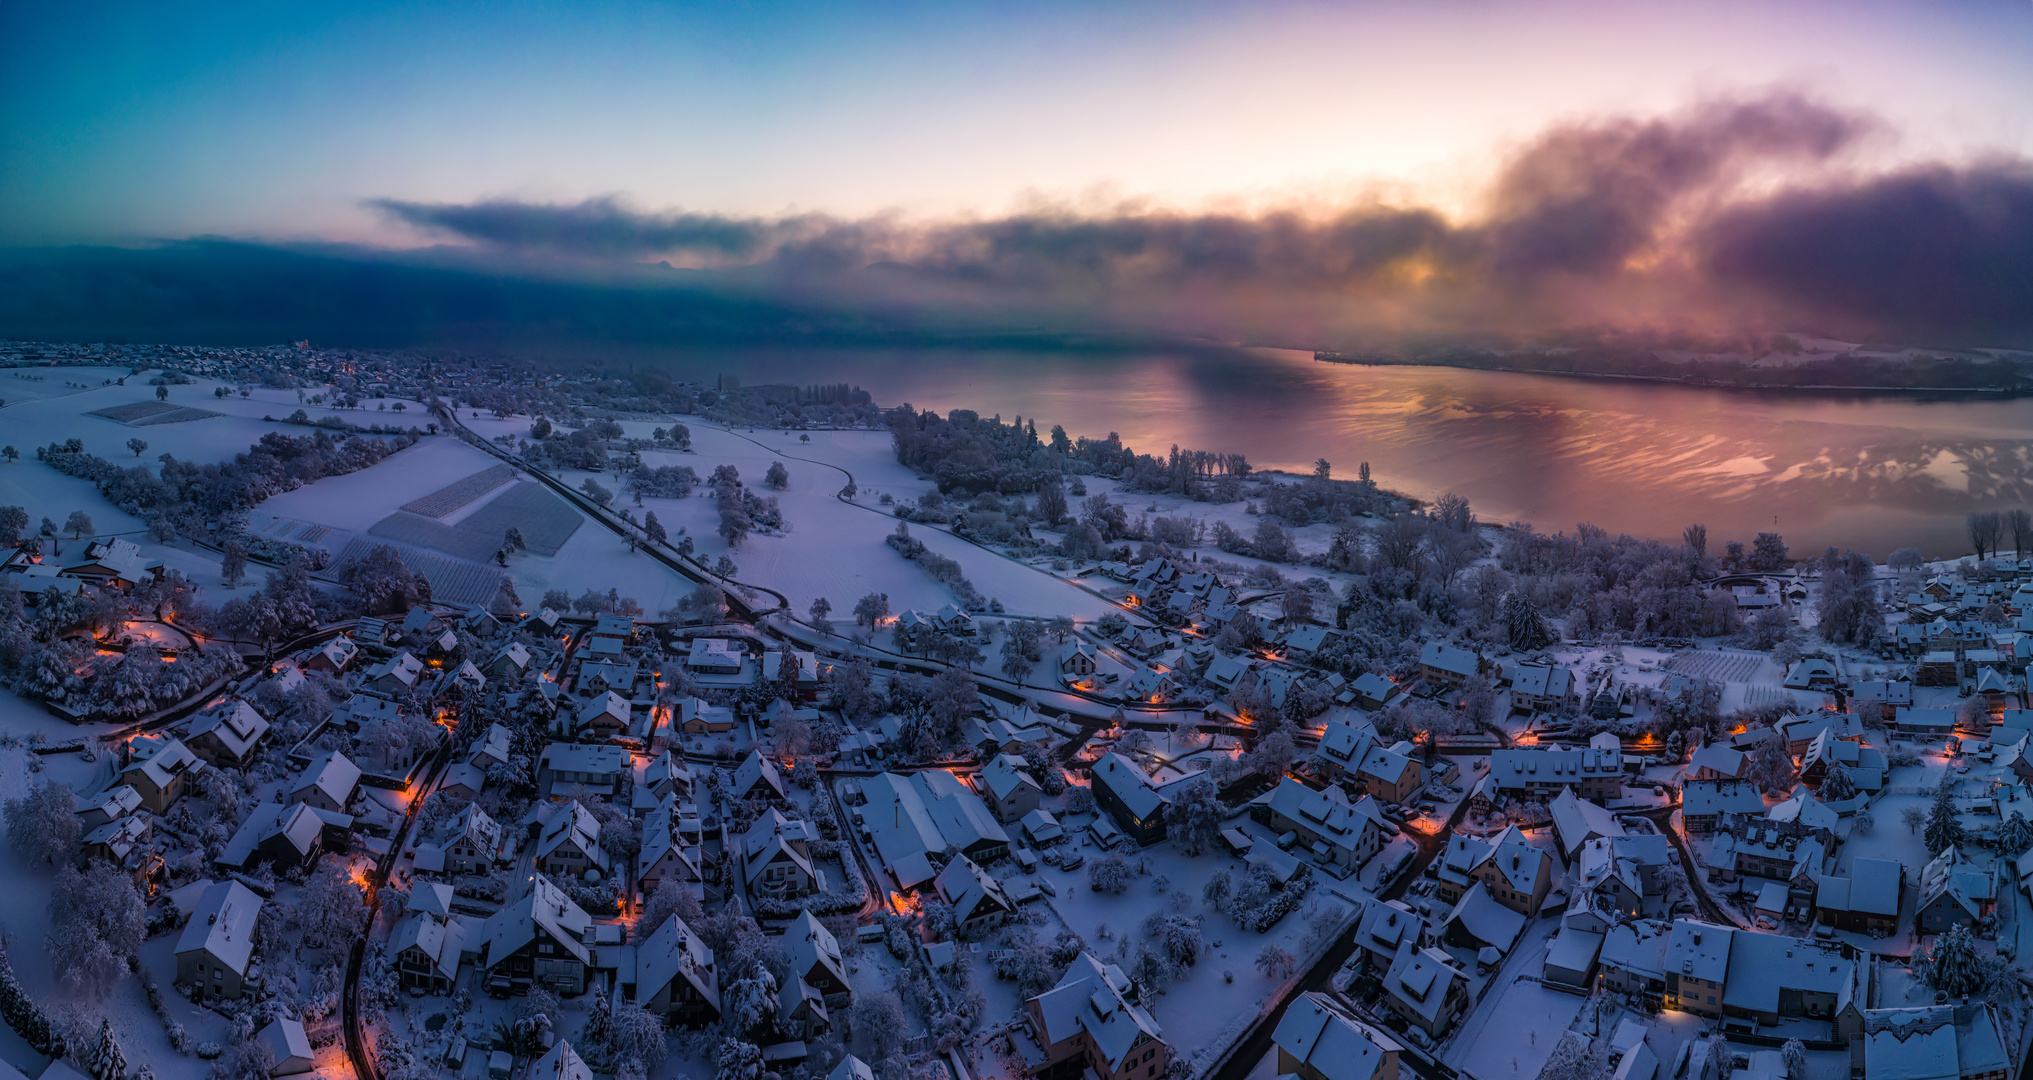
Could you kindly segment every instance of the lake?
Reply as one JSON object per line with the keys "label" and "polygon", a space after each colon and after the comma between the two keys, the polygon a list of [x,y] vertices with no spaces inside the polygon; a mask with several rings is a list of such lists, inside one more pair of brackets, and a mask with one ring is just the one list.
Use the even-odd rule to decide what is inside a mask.
{"label": "lake", "polygon": [[1103,354],[981,350],[739,349],[659,358],[671,373],[708,382],[723,371],[747,382],[850,382],[871,390],[879,403],[1035,418],[1042,432],[1059,423],[1075,436],[1117,432],[1139,452],[1163,454],[1171,445],[1244,454],[1256,465],[1305,472],[1322,456],[1345,478],[1367,460],[1378,483],[1427,499],[1452,490],[1469,498],[1482,521],[1530,521],[1544,531],[1571,530],[1578,521],[1639,535],[1674,539],[1690,521],[1707,524],[1712,550],[1765,529],[1782,532],[1797,557],[1833,544],[1883,556],[1909,544],[1939,558],[1967,553],[1963,519],[1968,510],[2033,506],[2033,399],[1980,400],[1881,395],[1811,396],[1439,368],[1365,367],[1316,362],[1308,353],[1272,350]]}

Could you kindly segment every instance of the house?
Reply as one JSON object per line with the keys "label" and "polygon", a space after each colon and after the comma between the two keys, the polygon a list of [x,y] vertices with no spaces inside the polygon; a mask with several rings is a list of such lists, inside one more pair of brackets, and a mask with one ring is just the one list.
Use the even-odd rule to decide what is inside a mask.
{"label": "house", "polygon": [[1640,919],[1617,924],[1606,930],[1598,961],[1598,980],[1604,989],[1627,995],[1654,1011],[1663,1004],[1665,989],[1665,964],[1672,933],[1672,924],[1659,920]]}
{"label": "house", "polygon": [[1578,799],[1571,787],[1563,790],[1548,805],[1563,856],[1571,862],[1589,841],[1600,837],[1624,837],[1626,830],[1611,812],[1596,803]]}
{"label": "house", "polygon": [[1723,1013],[1722,999],[1728,978],[1732,940],[1735,934],[1732,929],[1693,920],[1676,920],[1665,955],[1665,1006],[1718,1019]]}
{"label": "house", "polygon": [[445,854],[446,869],[453,873],[487,875],[500,868],[502,859],[500,826],[476,804],[469,804],[448,821],[439,835],[439,843]]}
{"label": "house", "polygon": [[553,742],[546,745],[539,757],[537,774],[539,790],[545,798],[589,798],[612,799],[618,791],[630,758],[629,751],[620,746]]}
{"label": "house", "polygon": [[820,685],[818,661],[814,652],[794,649],[787,652],[783,650],[766,650],[763,657],[761,675],[765,685],[778,686],[784,682],[783,668],[788,663],[791,668],[790,675],[798,700],[808,702],[817,700]]}
{"label": "house", "polygon": [[365,683],[367,688],[392,697],[401,697],[417,687],[424,668],[423,662],[405,649],[367,672]]}
{"label": "house", "polygon": [[787,817],[773,806],[755,820],[740,841],[744,883],[752,894],[776,897],[797,897],[824,888],[819,875],[812,863],[809,849],[813,834],[809,822]]}
{"label": "house", "polygon": [[351,637],[339,636],[328,641],[304,660],[301,666],[306,671],[322,671],[334,674],[343,673],[352,663],[358,652],[358,645]]}
{"label": "house", "polygon": [[491,994],[502,996],[540,983],[567,997],[584,991],[593,961],[593,925],[591,917],[545,876],[539,873],[530,881],[530,892],[486,919],[481,936],[479,964],[484,984]]}
{"label": "house", "polygon": [[604,878],[610,871],[610,858],[599,842],[601,830],[600,822],[578,800],[571,800],[560,806],[551,803],[540,809],[549,815],[541,826],[534,852],[534,865],[538,871],[555,879],[583,879],[591,870]]}
{"label": "house", "polygon": [[945,770],[928,770],[908,775],[883,772],[863,783],[862,819],[887,869],[905,890],[929,883],[935,875],[928,856],[937,852],[962,854],[983,866],[1007,856],[1010,839],[980,797]]}
{"label": "house", "polygon": [[1407,949],[1398,954],[1382,979],[1385,1006],[1402,1019],[1434,1038],[1444,1035],[1469,1007],[1469,978],[1438,948],[1429,947],[1422,949]]}
{"label": "house", "polygon": [[[775,1020],[777,1030],[788,1039],[800,1042],[819,1039],[833,1029],[833,1018],[817,989],[798,979],[787,977],[778,993]],[[939,948],[951,948],[950,943],[936,943],[927,947],[928,954]]]}
{"label": "house", "polygon": [[675,831],[670,814],[651,814],[644,825],[642,845],[637,857],[636,888],[643,897],[653,896],[666,882],[695,885],[703,880],[694,854]]}
{"label": "house", "polygon": [[471,660],[464,660],[455,668],[444,673],[433,689],[433,696],[441,696],[454,690],[471,695],[481,693],[486,687],[487,677]]}
{"label": "house", "polygon": [[2006,1080],[2015,1066],[1989,1002],[1979,1002],[1865,1010],[1862,1015],[1863,1027],[1854,1059],[1860,1058],[1863,1080]]}
{"label": "house", "polygon": [[1723,1003],[1726,1016],[1755,1020],[1762,1025],[1775,1025],[1782,1019],[1804,1018],[1833,1021],[1842,1008],[1857,1002],[1860,989],[1857,966],[1847,945],[1775,934],[1739,931],[1732,935]]}
{"label": "house", "polygon": [[1956,722],[1956,710],[1948,708],[1924,708],[1908,707],[1897,710],[1894,725],[1899,735],[1938,739],[1945,739],[1954,733]]}
{"label": "house", "polygon": [[1005,823],[1012,823],[1038,808],[1043,795],[1042,787],[1030,774],[1028,762],[1020,756],[1005,753],[997,755],[981,771],[979,780],[989,806],[999,820]]}
{"label": "house", "polygon": [[664,1018],[666,1022],[694,1029],[718,1020],[721,1010],[721,996],[714,954],[682,919],[672,914],[636,950],[634,1000],[645,1009]]}
{"label": "house", "polygon": [[341,752],[335,750],[324,752],[310,763],[288,786],[286,800],[337,813],[344,813],[358,787],[362,771]]}
{"label": "house", "polygon": [[1371,973],[1381,975],[1388,970],[1402,951],[1419,949],[1429,945],[1428,928],[1425,919],[1400,900],[1385,901],[1365,896],[1361,915],[1358,921],[1354,943],[1361,953],[1361,961]]}
{"label": "house", "polygon": [[1038,1080],[1075,1080],[1091,1072],[1095,1080],[1154,1080],[1168,1070],[1173,1052],[1154,1018],[1138,1000],[1135,985],[1117,965],[1106,965],[1084,950],[1070,965],[1054,988],[1026,1001],[1026,1012],[1040,1053],[1037,1060],[1028,1062],[1030,1075]]}
{"label": "house", "polygon": [[493,723],[473,744],[467,755],[466,762],[485,771],[497,767],[504,767],[508,764],[512,748],[512,734],[507,727],[499,723]]}
{"label": "house", "polygon": [[740,801],[759,799],[774,805],[783,805],[786,801],[786,791],[779,771],[774,763],[757,751],[752,750],[736,769],[729,790],[733,799]]}
{"label": "house", "polygon": [[609,690],[597,695],[580,708],[575,718],[574,734],[590,734],[597,738],[610,738],[629,734],[631,723],[631,707],[629,702],[619,694]]}
{"label": "house", "polygon": [[741,642],[729,639],[711,638],[696,638],[690,642],[686,665],[695,673],[715,675],[737,675],[746,659],[746,650]]}
{"label": "house", "polygon": [[1527,843],[1522,833],[1513,826],[1500,833],[1490,848],[1488,856],[1472,869],[1469,876],[1475,883],[1484,887],[1490,897],[1498,903],[1528,917],[1535,916],[1543,906],[1552,884],[1554,861],[1551,853]]}
{"label": "house", "polygon": [[187,779],[200,765],[199,760],[180,739],[170,736],[143,735],[132,738],[128,745],[133,760],[120,772],[120,781],[140,794],[142,807],[158,815],[167,814],[170,807],[184,794]]}
{"label": "house", "polygon": [[81,841],[84,855],[88,858],[105,862],[115,867],[141,870],[142,854],[152,833],[151,818],[145,815],[130,815],[97,827],[84,835]]}
{"label": "house", "polygon": [[523,623],[523,627],[539,637],[557,636],[560,632],[562,613],[546,607],[530,615]]}
{"label": "house", "polygon": [[132,586],[160,579],[163,572],[162,560],[148,558],[136,544],[121,538],[111,538],[89,542],[80,561],[64,567],[58,573],[62,576],[95,582],[104,587],[119,587]]}
{"label": "house", "polygon": [[1497,790],[1504,797],[1546,800],[1562,789],[1573,788],[1584,799],[1605,801],[1622,796],[1624,771],[1621,751],[1613,734],[1599,746],[1594,738],[1587,749],[1514,748],[1495,750],[1490,757],[1490,774],[1495,777]]}
{"label": "house", "polygon": [[1707,781],[1743,778],[1749,767],[1751,757],[1742,750],[1722,743],[1710,742],[1697,749],[1692,756],[1686,775],[1693,780]]}
{"label": "house", "polygon": [[1034,847],[1043,848],[1062,841],[1065,836],[1064,829],[1048,811],[1039,809],[1026,814],[1021,821],[1022,832]]}
{"label": "house", "polygon": [[254,952],[253,937],[263,901],[239,881],[214,882],[204,889],[178,939],[175,949],[177,982],[191,988],[193,1000],[237,1000],[242,997]]}
{"label": "house", "polygon": [[1016,914],[1016,907],[999,881],[963,855],[958,855],[950,861],[935,880],[935,890],[950,908],[959,937],[966,940],[977,939],[990,930],[1005,924]]}
{"label": "house", "polygon": [[584,659],[579,665],[573,685],[574,692],[584,695],[598,695],[612,691],[624,696],[632,694],[640,677],[639,667],[635,662],[618,657],[610,660]]}
{"label": "house", "polygon": [[1383,709],[1394,702],[1403,695],[1398,686],[1383,676],[1372,672],[1358,676],[1350,686],[1354,705],[1373,711]]}
{"label": "house", "polygon": [[1784,677],[1783,684],[1786,688],[1801,690],[1830,690],[1843,680],[1833,662],[1825,659],[1809,657],[1796,662]]}
{"label": "house", "polygon": [[730,708],[714,706],[697,697],[689,697],[678,700],[672,707],[672,726],[686,734],[718,734],[732,731],[735,719]]}
{"label": "house", "polygon": [[1091,785],[1096,804],[1107,813],[1126,834],[1139,845],[1146,846],[1164,840],[1166,833],[1166,804],[1145,772],[1121,754],[1112,752],[1103,756],[1090,770]]}
{"label": "house", "polygon": [[1383,1030],[1358,1018],[1336,999],[1318,991],[1307,991],[1288,1006],[1271,1038],[1278,1051],[1278,1075],[1292,1075],[1302,1080],[1397,1080],[1402,1047]]}
{"label": "house", "polygon": [[801,911],[786,929],[780,947],[787,965],[787,981],[800,981],[817,990],[828,1009],[847,1008],[852,1002],[852,989],[848,979],[841,949],[835,937],[808,911]]}
{"label": "house", "polygon": [[1682,814],[1686,832],[1697,835],[1712,833],[1723,815],[1748,815],[1762,813],[1765,809],[1762,795],[1756,782],[1742,779],[1689,780],[1682,786]]}
{"label": "house", "polygon": [[1440,936],[1446,945],[1473,950],[1494,948],[1501,953],[1507,953],[1517,940],[1529,920],[1529,916],[1495,900],[1482,882],[1477,881],[1462,897],[1441,921]]}
{"label": "house", "polygon": [[270,723],[243,700],[233,699],[207,708],[185,726],[184,741],[194,755],[212,765],[243,765],[259,747],[270,729]]}
{"label": "house", "polygon": [[432,994],[450,994],[455,982],[464,946],[466,924],[441,911],[413,909],[405,912],[393,930],[387,947],[400,987]]}
{"label": "house", "polygon": [[1711,880],[1728,882],[1752,876],[1787,882],[1804,898],[1810,896],[1816,882],[1825,874],[1830,839],[1825,832],[1803,823],[1727,816],[1720,824],[1709,854],[1708,869]]}
{"label": "house", "polygon": [[1570,670],[1562,666],[1546,664],[1518,663],[1506,666],[1511,688],[1512,710],[1531,712],[1556,710],[1573,694],[1573,676]]}
{"label": "house", "polygon": [[1590,840],[1579,854],[1570,873],[1568,888],[1570,898],[1563,922],[1567,927],[1600,933],[1618,923],[1642,915],[1646,899],[1663,899],[1667,886],[1667,872],[1677,867],[1675,852],[1666,837],[1654,833]]}
{"label": "house", "polygon": [[283,1016],[272,1021],[255,1034],[255,1039],[266,1048],[269,1060],[273,1063],[269,1070],[270,1076],[285,1076],[311,1072],[315,1067],[315,1053],[303,1024],[298,1018]]}
{"label": "house", "polygon": [[1470,651],[1438,642],[1430,642],[1422,648],[1419,659],[1420,674],[1430,685],[1458,690],[1471,678],[1480,673],[1480,657]]}
{"label": "house", "polygon": [[142,796],[135,788],[122,784],[110,788],[98,795],[78,805],[76,812],[80,822],[81,830],[87,832],[133,813],[142,806]]}
{"label": "house", "polygon": [[[330,813],[301,803],[285,804],[258,804],[242,824],[219,857],[219,864],[247,869],[262,861],[272,862],[278,874],[316,863],[325,854],[328,825],[326,815]],[[343,814],[331,814],[333,818],[345,820],[345,825],[337,827],[340,837],[350,831],[351,818]]]}
{"label": "house", "polygon": [[1879,720],[1888,722],[1895,719],[1898,708],[1910,708],[1914,702],[1912,679],[1901,676],[1885,680],[1863,681],[1851,684],[1850,700],[1855,703],[1874,702],[1879,710]]}
{"label": "house", "polygon": [[528,648],[520,642],[513,642],[505,647],[487,662],[483,672],[491,678],[513,682],[528,673],[533,657]]}
{"label": "house", "polygon": [[1922,933],[1942,933],[1954,926],[1971,926],[1994,911],[1998,897],[1996,875],[1991,869],[1978,867],[1962,854],[1957,846],[1951,845],[1929,862],[1922,872],[1915,917],[1916,928]]}
{"label": "house", "polygon": [[588,633],[590,638],[600,638],[626,642],[632,638],[636,631],[635,621],[632,616],[610,613],[604,613],[596,616],[594,625]]}
{"label": "house", "polygon": [[1606,931],[1587,930],[1574,923],[1565,923],[1550,942],[1542,964],[1542,975],[1550,983],[1577,989],[1587,989],[1593,984],[1601,950],[1606,938]]}
{"label": "house", "polygon": [[1374,800],[1365,796],[1352,805],[1337,787],[1317,791],[1292,778],[1284,777],[1276,787],[1256,800],[1251,810],[1273,833],[1296,832],[1301,844],[1324,864],[1341,874],[1353,873],[1377,853],[1395,829],[1387,824]]}
{"label": "house", "polygon": [[1858,857],[1848,876],[1824,876],[1815,893],[1815,914],[1822,924],[1849,931],[1890,935],[1896,931],[1906,876],[1905,865],[1894,860]]}
{"label": "house", "polygon": [[1076,638],[1065,647],[1059,665],[1062,675],[1079,678],[1084,678],[1094,675],[1097,669],[1097,664],[1092,653],[1085,642]]}

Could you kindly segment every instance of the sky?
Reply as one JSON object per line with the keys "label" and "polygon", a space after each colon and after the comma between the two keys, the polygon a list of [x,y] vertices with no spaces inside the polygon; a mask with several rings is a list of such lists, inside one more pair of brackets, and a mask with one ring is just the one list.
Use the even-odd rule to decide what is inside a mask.
{"label": "sky", "polygon": [[[798,4],[0,4],[0,238],[17,266],[81,244],[184,252],[158,276],[195,275],[193,237],[243,257],[347,251],[351,259],[457,259],[460,272],[549,279],[665,262],[719,272],[703,286],[779,306],[969,320],[1248,335],[1283,326],[1318,340],[1504,327],[1557,292],[1558,322],[1691,320],[1704,326],[1827,323],[1830,330],[1930,333],[1950,323],[2017,340],[2020,292],[1873,321],[1885,283],[1847,280],[1842,263],[1915,258],[1913,225],[1890,227],[1859,252],[1835,238],[1913,191],[1863,187],[1934,170],[1925,190],[1984,250],[1929,251],[1983,280],[2033,266],[2022,165],[2033,153],[2033,3],[1256,3]],[[1731,143],[1617,227],[1645,235],[1541,272],[1545,253],[1508,263],[1501,234],[1553,185],[1574,168],[1623,170],[1645,139],[1609,138],[1576,157],[1574,139],[1653,122]],[[1266,247],[1251,271],[1146,273],[1154,223],[1194,236],[1296,219],[1314,246],[1346,243],[1319,222],[1376,219],[1378,207],[1417,211],[1425,239],[1393,245],[1352,277],[1346,266],[1306,278],[1311,304],[1270,300],[1294,283],[1264,268],[1291,250]],[[1132,258],[1111,247],[1095,302],[1038,283],[1064,269],[1064,231],[1024,250],[1023,272],[981,252],[1041,223],[1138,228]],[[1773,104],[1840,123],[1835,136],[1794,122],[1778,142],[1715,119],[1716,109]],[[1819,229],[1753,251],[1779,211]],[[811,251],[822,247],[838,265],[820,282]],[[702,245],[688,228],[703,222],[724,237]]]}

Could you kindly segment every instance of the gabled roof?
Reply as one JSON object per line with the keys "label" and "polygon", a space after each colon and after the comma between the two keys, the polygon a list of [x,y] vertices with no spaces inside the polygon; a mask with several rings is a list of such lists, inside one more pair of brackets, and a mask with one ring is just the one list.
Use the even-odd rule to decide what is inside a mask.
{"label": "gabled roof", "polygon": [[195,906],[190,920],[180,934],[175,951],[179,955],[201,949],[232,971],[245,976],[253,951],[253,937],[262,902],[257,895],[237,881],[214,882],[207,887]]}
{"label": "gabled roof", "polygon": [[1475,675],[1479,668],[1480,659],[1476,653],[1440,642],[1428,642],[1420,652],[1420,664],[1466,678]]}
{"label": "gabled roof", "polygon": [[981,770],[981,779],[992,795],[999,800],[1007,800],[1020,788],[1027,787],[1038,789],[1042,794],[1042,788],[1029,772],[1029,765],[1023,758],[1013,754],[999,754]]}
{"label": "gabled roof", "polygon": [[1402,1047],[1380,1029],[1356,1018],[1335,1000],[1317,991],[1307,991],[1289,1005],[1271,1039],[1282,1051],[1320,1073],[1327,1080],[1369,1080],[1376,1075],[1391,1054],[1402,1052]]}
{"label": "gabled roof", "polygon": [[195,769],[199,761],[180,739],[168,736],[138,736],[131,741],[137,758],[121,772],[124,779],[140,773],[157,789],[169,787],[177,774]]}
{"label": "gabled roof", "polygon": [[1732,941],[1735,931],[1729,928],[1693,920],[1678,920],[1674,923],[1665,958],[1666,971],[1720,984],[1725,981],[1728,973]]}
{"label": "gabled roof", "polygon": [[791,976],[801,978],[806,977],[816,968],[824,969],[843,986],[848,984],[841,951],[836,939],[808,910],[803,910],[785,930],[782,948]]}
{"label": "gabled roof", "polygon": [[422,910],[413,910],[405,913],[393,931],[387,948],[390,954],[398,954],[413,947],[430,960],[437,974],[449,979],[456,976],[464,934],[462,924]]}
{"label": "gabled roof", "polygon": [[1104,783],[1138,820],[1147,820],[1163,803],[1148,775],[1127,758],[1118,753],[1111,752],[1103,756],[1091,769],[1091,776],[1095,782]]}
{"label": "gabled roof", "polygon": [[193,719],[186,729],[186,736],[192,741],[208,735],[236,760],[244,757],[254,748],[269,729],[269,722],[243,700],[234,699],[214,706]]}
{"label": "gabled roof", "polygon": [[1132,999],[1133,984],[1117,965],[1104,965],[1089,952],[1079,954],[1054,988],[1032,999],[1043,1022],[1043,1040],[1052,1045],[1063,1043],[1085,1030],[1110,1073],[1118,1072],[1126,1065],[1131,1051],[1142,1038],[1162,1042],[1162,1030],[1148,1012]]}
{"label": "gabled roof", "polygon": [[765,786],[768,792],[778,797],[784,794],[783,782],[775,764],[755,750],[751,750],[735,771],[731,790],[737,798],[745,797],[760,784]]}
{"label": "gabled roof", "polygon": [[581,963],[591,963],[592,954],[584,939],[593,919],[546,876],[540,873],[533,876],[531,892],[488,918],[484,925],[486,963],[490,968],[534,940],[539,926]]}
{"label": "gabled roof", "polygon": [[895,871],[903,859],[949,850],[964,851],[980,843],[1007,844],[1008,836],[979,797],[944,770],[928,770],[906,776],[885,772],[863,783],[867,803],[862,812],[885,864]]}
{"label": "gabled roof", "polygon": [[290,792],[292,797],[307,790],[314,788],[329,797],[337,805],[345,807],[363,772],[341,752],[333,750],[325,752],[309,764],[293,783]]}
{"label": "gabled roof", "polygon": [[1528,920],[1526,915],[1503,905],[1491,896],[1482,882],[1478,880],[1462,897],[1443,920],[1443,926],[1450,929],[1458,927],[1480,946],[1492,946],[1506,952],[1522,932]]}
{"label": "gabled roof", "polygon": [[578,724],[582,727],[590,726],[605,717],[626,729],[630,723],[631,713],[628,701],[610,690],[593,698],[578,712]]}
{"label": "gabled roof", "polygon": [[1008,913],[1016,909],[1000,882],[964,855],[956,855],[936,878],[935,887],[950,905],[956,921],[963,923],[976,916],[985,903]]}
{"label": "gabled roof", "polygon": [[1444,1006],[1448,988],[1455,980],[1467,980],[1446,953],[1431,947],[1419,950],[1405,949],[1399,953],[1383,979],[1384,990],[1429,1023],[1438,1017]]}
{"label": "gabled roof", "polygon": [[684,979],[716,1012],[720,1005],[715,956],[699,936],[676,914],[667,918],[637,949],[637,992],[639,998],[651,996],[676,979]]}
{"label": "gabled roof", "polygon": [[528,1080],[594,1080],[593,1073],[569,1043],[561,1039],[542,1057],[529,1067]]}
{"label": "gabled roof", "polygon": [[542,860],[570,841],[597,866],[604,869],[608,861],[606,853],[599,845],[600,824],[590,811],[575,799],[569,801],[546,823],[539,837],[534,857]]}
{"label": "gabled roof", "polygon": [[1577,797],[1571,788],[1565,788],[1548,806],[1563,849],[1571,857],[1588,840],[1595,837],[1612,837],[1625,835],[1625,829],[1610,811],[1594,803]]}

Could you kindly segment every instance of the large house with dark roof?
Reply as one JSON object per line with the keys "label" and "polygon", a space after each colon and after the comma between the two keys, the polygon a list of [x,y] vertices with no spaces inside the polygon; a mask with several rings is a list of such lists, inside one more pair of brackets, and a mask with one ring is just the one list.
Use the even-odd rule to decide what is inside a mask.
{"label": "large house with dark roof", "polygon": [[1127,758],[1117,753],[1108,753],[1090,768],[1091,786],[1095,801],[1132,840],[1145,846],[1164,840],[1167,829],[1166,813],[1167,805],[1146,773]]}
{"label": "large house with dark roof", "polygon": [[1117,965],[1103,963],[1088,952],[1080,953],[1052,989],[1027,1001],[1026,1011],[1040,1054],[1028,1063],[1030,1075],[1038,1080],[1073,1080],[1090,1075],[1097,1080],[1156,1080],[1171,1064],[1172,1048],[1165,1042],[1161,1028],[1138,999],[1135,985]]}

